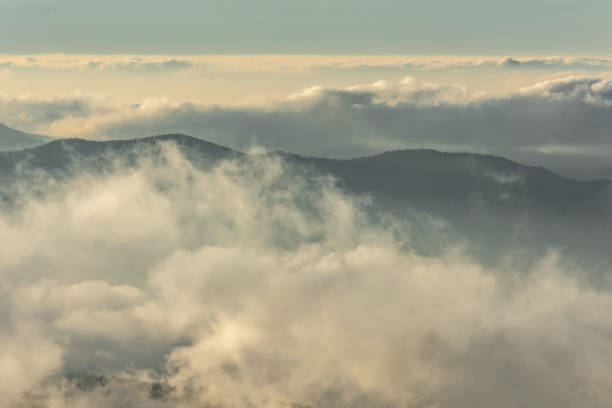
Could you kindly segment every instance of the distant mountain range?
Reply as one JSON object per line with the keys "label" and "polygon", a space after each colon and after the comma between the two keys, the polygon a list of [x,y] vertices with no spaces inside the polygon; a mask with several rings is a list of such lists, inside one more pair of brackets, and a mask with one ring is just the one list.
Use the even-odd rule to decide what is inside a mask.
{"label": "distant mountain range", "polygon": [[44,136],[23,132],[6,126],[0,123],[0,151],[17,150],[31,147],[43,144],[53,140],[51,137]]}
{"label": "distant mountain range", "polygon": [[[374,199],[371,213],[376,217],[377,208],[393,214],[399,219],[419,214],[444,220],[448,223],[448,230],[431,240],[444,240],[444,234],[468,238],[481,258],[496,262],[510,250],[540,251],[549,246],[575,252],[581,258],[598,262],[602,259],[612,265],[612,183],[607,180],[577,181],[562,177],[543,168],[526,166],[495,156],[465,153],[446,153],[423,149],[391,151],[374,156],[343,160],[306,157],[284,152],[266,153],[313,172],[335,176],[341,188],[351,193],[368,194]],[[20,151],[0,152],[0,182],[10,183],[18,179],[18,168],[34,168],[58,177],[65,177],[84,169],[101,171],[112,166],[113,158],[120,157],[126,163],[134,162],[144,154],[159,158],[163,142],[173,142],[191,162],[204,167],[226,158],[243,159],[246,155],[226,147],[181,134],[174,134],[139,139],[98,142],[79,139],[63,139]],[[10,196],[5,194],[4,199],[10,201]]]}

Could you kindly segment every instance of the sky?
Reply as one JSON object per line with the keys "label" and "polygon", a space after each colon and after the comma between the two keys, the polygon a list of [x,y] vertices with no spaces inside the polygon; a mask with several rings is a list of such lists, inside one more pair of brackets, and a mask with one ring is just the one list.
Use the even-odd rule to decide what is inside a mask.
{"label": "sky", "polygon": [[174,1],[146,0],[1,0],[0,5],[0,52],[15,53],[67,52],[72,53],[106,53],[201,54],[272,53],[435,54],[579,54],[577,55],[608,53],[612,29],[609,24],[612,8],[607,0],[531,0],[499,1],[473,0],[459,1],[337,0],[332,1],[314,0],[224,0],[180,0]]}

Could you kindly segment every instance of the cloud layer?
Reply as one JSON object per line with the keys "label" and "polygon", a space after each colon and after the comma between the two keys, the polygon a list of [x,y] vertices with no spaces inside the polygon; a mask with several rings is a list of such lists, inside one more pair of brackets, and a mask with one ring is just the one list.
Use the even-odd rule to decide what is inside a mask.
{"label": "cloud layer", "polygon": [[504,155],[517,159],[555,154],[571,157],[576,169],[587,168],[592,162],[601,166],[612,151],[610,135],[612,102],[611,81],[596,77],[567,77],[539,82],[502,97],[491,97],[458,85],[439,85],[407,77],[399,81],[383,81],[343,88],[311,87],[282,100],[257,104],[229,105],[206,105],[195,102],[178,102],[163,98],[149,98],[136,103],[100,96],[81,94],[48,98],[0,96],[0,120],[27,130],[59,137],[82,137],[98,139],[139,137],[165,133],[180,132],[196,136],[238,149],[246,149],[254,145],[312,155],[350,156],[378,153],[384,150],[422,146],[452,150],[478,151]]}
{"label": "cloud layer", "polygon": [[612,396],[608,374],[612,361],[610,294],[571,277],[580,275],[561,267],[555,253],[544,254],[533,270],[484,268],[456,246],[427,257],[414,249],[420,235],[412,232],[411,225],[381,214],[377,223],[365,216],[369,200],[339,191],[333,179],[290,166],[277,159],[252,154],[243,162],[225,161],[207,170],[195,168],[171,145],[164,146],[165,165],[155,164],[145,156],[135,168],[119,165],[108,175],[84,173],[61,183],[36,179],[36,195],[25,182],[14,186],[18,206],[3,209],[0,216],[1,266],[0,373],[9,380],[0,384],[0,405],[10,407],[190,407],[203,406],[422,407],[608,406]]}
{"label": "cloud layer", "polygon": [[0,69],[13,70],[103,70],[146,73],[151,72],[169,72],[182,70],[254,72],[266,70],[271,71],[294,70],[301,73],[319,70],[406,69],[430,70],[507,68],[565,70],[576,69],[609,70],[612,66],[612,59],[604,56],[583,57],[559,56],[537,57],[528,57],[454,56],[368,55],[177,55],[170,56],[158,55],[90,55],[68,54],[48,54],[20,55],[0,54]]}

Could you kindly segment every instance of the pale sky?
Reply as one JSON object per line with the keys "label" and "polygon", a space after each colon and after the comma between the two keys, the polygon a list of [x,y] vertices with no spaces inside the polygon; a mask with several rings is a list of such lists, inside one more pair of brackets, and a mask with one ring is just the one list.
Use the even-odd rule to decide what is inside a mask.
{"label": "pale sky", "polygon": [[471,0],[458,1],[452,0],[403,1],[393,0],[313,0],[307,1],[285,0],[128,0],[0,0],[0,53],[153,53],[164,54],[187,53],[376,53],[425,54],[530,54],[563,55],[609,54],[612,35],[612,3],[608,0],[519,0],[507,1]]}

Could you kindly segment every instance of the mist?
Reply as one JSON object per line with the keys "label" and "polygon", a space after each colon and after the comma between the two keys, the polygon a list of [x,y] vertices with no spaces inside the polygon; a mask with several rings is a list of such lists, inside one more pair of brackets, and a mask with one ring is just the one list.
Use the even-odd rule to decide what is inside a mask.
{"label": "mist", "polygon": [[59,178],[24,166],[14,181],[1,187],[14,198],[0,210],[0,346],[0,405],[10,407],[376,407],[555,407],[564,406],[605,407],[612,398],[611,370],[612,292],[584,278],[588,271],[573,269],[554,248],[543,250],[527,268],[518,258],[495,266],[478,261],[463,238],[445,234],[444,220],[414,211],[410,219],[374,207],[372,196],[347,192],[336,178],[261,152],[195,165],[173,143],[161,143],[160,154],[143,151],[135,162],[111,156],[112,166],[101,172],[77,163],[71,172]]}

